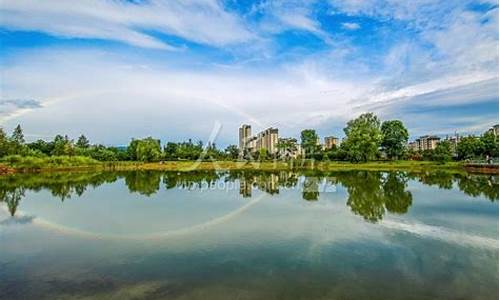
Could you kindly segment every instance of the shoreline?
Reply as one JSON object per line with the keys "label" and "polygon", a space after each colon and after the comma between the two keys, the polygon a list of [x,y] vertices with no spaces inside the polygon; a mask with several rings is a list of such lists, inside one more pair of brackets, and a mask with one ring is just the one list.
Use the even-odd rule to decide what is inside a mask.
{"label": "shoreline", "polygon": [[133,162],[123,161],[121,162],[105,162],[87,165],[48,166],[34,168],[4,165],[0,165],[0,175],[16,173],[33,173],[56,172],[87,171],[131,171],[135,170],[154,171],[175,171],[182,172],[210,170],[243,170],[266,171],[308,170],[313,171],[351,171],[355,170],[372,171],[415,171],[419,172],[428,171],[442,171],[458,173],[498,174],[498,166],[492,165],[479,168],[470,168],[463,162],[455,162],[439,163],[428,161],[378,161],[362,163],[338,162],[294,161],[287,162],[279,161],[250,162],[246,161],[170,161],[146,163],[142,162]]}

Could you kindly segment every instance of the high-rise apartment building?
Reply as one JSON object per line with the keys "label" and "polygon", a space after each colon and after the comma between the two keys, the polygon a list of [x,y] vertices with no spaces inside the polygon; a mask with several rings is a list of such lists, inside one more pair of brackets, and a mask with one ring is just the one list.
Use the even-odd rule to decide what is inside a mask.
{"label": "high-rise apartment building", "polygon": [[239,146],[240,152],[244,152],[243,151],[246,147],[248,141],[251,137],[251,126],[246,124],[243,124],[239,129]]}
{"label": "high-rise apartment building", "polygon": [[239,129],[239,149],[242,154],[245,150],[251,153],[259,151],[262,149],[266,149],[269,153],[273,154],[277,152],[278,150],[277,146],[278,142],[278,129],[274,128],[269,128],[259,133],[255,136],[251,136],[251,126],[244,124]]}

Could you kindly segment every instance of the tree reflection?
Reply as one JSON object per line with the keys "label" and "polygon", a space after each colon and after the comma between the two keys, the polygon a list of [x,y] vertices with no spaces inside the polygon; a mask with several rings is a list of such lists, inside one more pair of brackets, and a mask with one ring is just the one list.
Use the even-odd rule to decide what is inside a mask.
{"label": "tree reflection", "polygon": [[382,219],[386,211],[393,213],[406,213],[412,203],[412,193],[406,190],[408,178],[405,173],[399,172],[390,172],[384,177],[383,173],[379,172],[359,171],[349,172],[339,174],[337,178],[343,186],[347,188],[348,194],[347,204],[355,214],[362,216],[366,220],[372,222],[376,222]]}
{"label": "tree reflection", "polygon": [[150,196],[158,192],[162,182],[166,188],[199,189],[222,183],[235,183],[231,186],[244,197],[252,197],[253,188],[272,195],[285,188],[301,188],[302,198],[307,201],[320,201],[320,183],[324,182],[331,187],[340,184],[346,188],[348,193],[347,204],[354,213],[371,222],[376,222],[382,219],[387,212],[402,214],[407,213],[413,201],[411,192],[407,190],[408,182],[411,178],[424,184],[446,189],[452,189],[455,184],[464,194],[474,197],[484,197],[492,201],[498,201],[499,193],[498,175],[453,174],[446,172],[425,172],[421,173],[353,171],[323,173],[318,171],[293,171],[265,172],[253,170],[239,170],[237,171],[204,171],[182,172],[140,171],[105,172],[70,172],[35,174],[13,174],[0,177],[0,201],[4,203],[12,216],[16,213],[17,208],[27,190],[37,192],[43,190],[49,191],[54,197],[64,201],[74,196],[81,197],[92,187],[97,187],[103,184],[113,182],[120,178],[124,178],[129,191],[138,193],[145,196]]}
{"label": "tree reflection", "polygon": [[472,175],[468,174],[468,175],[458,177],[458,185],[459,189],[467,195],[475,197],[482,196],[487,198],[492,201],[498,201],[499,197],[499,185],[498,176]]}
{"label": "tree reflection", "polygon": [[358,171],[356,172],[347,172],[337,177],[343,186],[347,188],[348,194],[347,204],[355,214],[362,215],[367,221],[375,222],[381,219],[385,213],[383,191],[381,188],[382,178],[381,173],[377,172]]}
{"label": "tree reflection", "polygon": [[385,201],[385,207],[389,212],[394,213],[403,214],[407,212],[412,203],[412,193],[406,190],[407,186],[408,177],[402,173],[390,172],[384,180],[383,185],[383,189]]}
{"label": "tree reflection", "polygon": [[305,177],[305,179],[303,185],[302,198],[307,201],[317,201],[319,198],[319,178],[317,177]]}
{"label": "tree reflection", "polygon": [[6,191],[21,187],[21,188],[34,191],[47,190],[55,197],[63,201],[70,198],[74,194],[80,197],[86,191],[88,186],[96,187],[107,182],[114,182],[118,177],[117,173],[107,172],[60,172],[58,173],[47,173],[42,175],[38,174],[16,174],[0,177],[0,191]]}
{"label": "tree reflection", "polygon": [[51,189],[51,192],[53,196],[58,198],[61,199],[62,203],[65,199],[67,199],[71,198],[71,195],[73,191],[73,186],[70,184],[67,183],[63,184],[53,185]]}
{"label": "tree reflection", "polygon": [[421,183],[426,184],[424,185],[436,186],[442,189],[452,189],[453,185],[453,181],[454,177],[451,173],[443,171],[435,171],[431,172],[425,172],[413,174],[412,175],[418,179]]}
{"label": "tree reflection", "polygon": [[130,192],[136,192],[146,196],[150,196],[154,194],[159,190],[160,186],[161,177],[161,173],[156,171],[131,171],[125,173],[125,182]]}
{"label": "tree reflection", "polygon": [[23,188],[14,188],[16,189],[6,190],[0,190],[0,202],[5,202],[7,206],[7,208],[9,212],[12,217],[16,215],[15,214],[22,198],[24,197],[25,193],[25,189]]}

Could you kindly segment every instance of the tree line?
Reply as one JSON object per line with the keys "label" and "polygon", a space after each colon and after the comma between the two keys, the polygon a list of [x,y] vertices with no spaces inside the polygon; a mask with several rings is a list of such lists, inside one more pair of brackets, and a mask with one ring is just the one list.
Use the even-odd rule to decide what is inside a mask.
{"label": "tree line", "polygon": [[27,143],[25,140],[22,128],[18,124],[9,137],[0,127],[0,157],[5,159],[12,156],[30,157],[41,158],[59,156],[77,156],[88,157],[100,161],[138,161],[151,162],[165,160],[197,160],[198,158],[216,160],[237,159],[239,152],[237,146],[231,145],[222,150],[217,149],[215,143],[209,143],[205,146],[201,140],[195,143],[190,139],[188,141],[179,143],[169,142],[162,148],[160,140],[150,137],[139,139],[132,139],[128,146],[124,147],[107,146],[100,144],[92,144],[87,137],[83,134],[74,140],[65,135],[57,135],[50,141],[39,139],[33,142]]}
{"label": "tree line", "polygon": [[[449,161],[453,159],[460,160],[493,158],[498,157],[499,147],[499,141],[498,136],[489,131],[478,137],[474,136],[462,137],[456,146],[447,140],[441,140],[433,150],[415,151],[408,148],[409,133],[401,120],[389,120],[381,122],[377,116],[372,113],[365,113],[354,119],[349,121],[344,129],[345,138],[339,146],[334,146],[330,149],[323,149],[318,143],[319,137],[314,129],[306,129],[301,132],[301,144],[306,158],[318,160],[341,160],[355,162],[362,162],[385,159],[394,160],[404,159],[415,160]],[[287,144],[281,147],[288,147]]]}
{"label": "tree line", "polygon": [[[456,146],[445,140],[440,141],[434,150],[414,151],[407,147],[409,136],[408,131],[401,120],[387,120],[382,122],[374,113],[365,113],[347,123],[344,129],[345,137],[340,145],[335,145],[329,149],[325,149],[318,143],[319,137],[314,129],[306,129],[301,132],[300,145],[303,150],[300,158],[319,160],[335,160],[357,162],[364,162],[374,160],[399,160],[403,159],[418,160],[431,160],[445,162],[453,159],[462,160],[498,157],[498,136],[489,131],[478,137],[472,136],[462,137]],[[139,139],[132,139],[128,146],[124,147],[107,146],[99,144],[92,144],[85,135],[79,136],[76,141],[65,135],[56,135],[53,140],[47,141],[40,139],[30,143],[26,143],[21,126],[17,125],[9,137],[0,127],[0,158],[15,156],[40,158],[58,156],[75,156],[86,157],[99,161],[137,161],[150,162],[166,160],[235,160],[241,158],[239,148],[235,145],[230,145],[223,149],[218,149],[214,143],[194,142],[190,139],[184,142],[167,142],[162,149],[161,140],[150,137]],[[290,159],[289,153],[297,152],[298,141],[294,139],[281,139],[277,145],[278,153],[271,154],[265,149],[252,153],[244,153],[244,158],[253,160]]]}

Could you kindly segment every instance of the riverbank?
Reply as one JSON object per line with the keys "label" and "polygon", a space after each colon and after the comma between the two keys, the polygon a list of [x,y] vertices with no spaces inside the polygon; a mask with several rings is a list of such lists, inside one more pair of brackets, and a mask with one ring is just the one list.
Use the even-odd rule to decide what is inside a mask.
{"label": "riverbank", "polygon": [[[114,170],[118,171],[135,170],[148,170],[177,171],[182,172],[198,170],[251,170],[272,171],[295,170],[342,171],[340,170],[362,170],[385,171],[397,170],[421,172],[428,171],[468,172],[463,162],[452,162],[442,163],[427,161],[378,161],[362,163],[338,162],[339,161],[328,162],[306,161],[269,161],[259,162],[237,161],[176,161],[154,162],[150,163],[125,161],[119,162],[101,162],[93,160],[83,160],[79,158],[68,158],[62,159],[60,158],[36,164],[31,164],[25,160],[13,161],[3,161],[0,167],[0,174],[16,172],[20,173],[31,172],[70,171],[87,170]],[[494,173],[498,174],[498,167],[496,168],[488,168],[486,173]],[[474,169],[474,173],[482,173],[481,169]]]}

